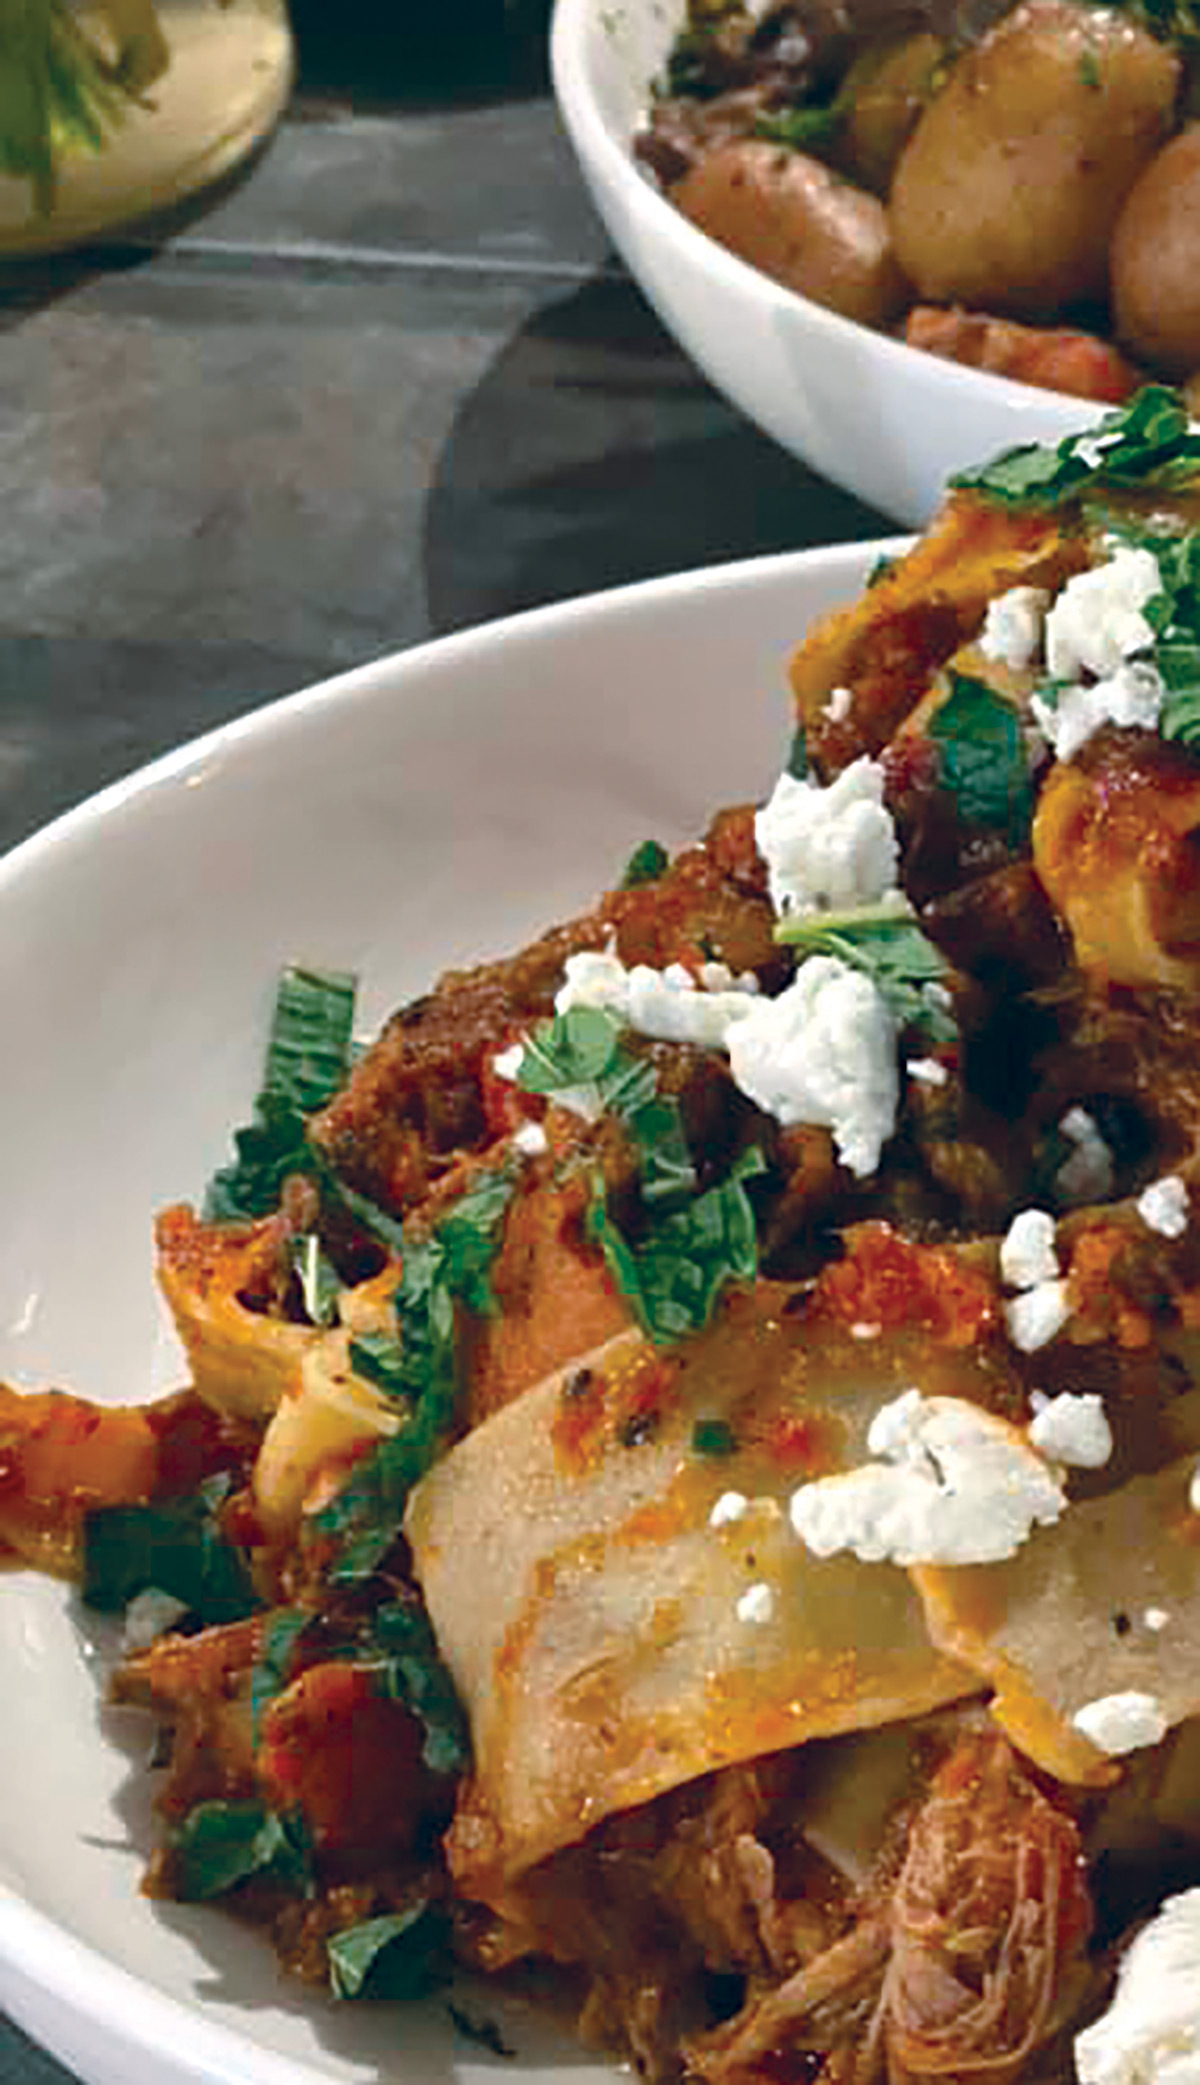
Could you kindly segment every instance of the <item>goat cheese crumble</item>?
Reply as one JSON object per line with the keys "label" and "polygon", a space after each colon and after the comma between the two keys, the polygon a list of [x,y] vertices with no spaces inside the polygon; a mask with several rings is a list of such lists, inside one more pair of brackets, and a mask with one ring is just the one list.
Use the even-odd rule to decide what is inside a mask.
{"label": "goat cheese crumble", "polygon": [[628,970],[614,951],[581,951],[566,959],[565,980],[556,995],[555,1008],[560,1015],[579,1005],[605,1010],[639,1032],[659,1040],[716,1048],[724,1047],[730,1026],[747,1013],[759,986],[753,976],[736,980],[724,966],[705,965],[706,981],[699,985],[685,965],[673,964],[662,970],[639,963]]}
{"label": "goat cheese crumble", "polygon": [[1190,1205],[1186,1183],[1177,1175],[1167,1175],[1154,1182],[1143,1191],[1137,1202],[1138,1213],[1148,1228],[1167,1238],[1179,1238],[1188,1228]]}
{"label": "goat cheese crumble", "polygon": [[1200,2080],[1200,1887],[1167,1898],[1154,1919],[1137,1934],[1121,1961],[1115,1995],[1106,2012],[1075,2038],[1074,2057],[1081,2085],[1197,2085]]}
{"label": "goat cheese crumble", "polygon": [[1007,1422],[961,1399],[924,1395],[912,1388],[879,1410],[868,1433],[868,1450],[878,1461],[803,1485],[791,1497],[792,1528],[814,1554],[823,1558],[847,1549],[864,1561],[890,1561],[903,1566],[927,1563],[954,1565],[997,1562],[1013,1556],[1035,1527],[1056,1522],[1067,1502],[1060,1483],[1047,1464]]}
{"label": "goat cheese crumble", "polygon": [[876,904],[895,893],[898,908],[904,904],[897,887],[899,849],[892,816],[883,805],[884,771],[881,762],[864,755],[850,764],[827,786],[785,773],[780,776],[769,800],[756,814],[755,833],[758,850],[767,868],[769,890],[775,910],[780,916],[853,909]]}
{"label": "goat cheese crumble", "polygon": [[1149,549],[1117,544],[1106,561],[1070,578],[1059,593],[1045,620],[1045,655],[1048,672],[1054,680],[1077,681],[1086,672],[1099,681],[1114,676],[1132,655],[1152,649],[1156,634],[1142,611],[1163,588],[1157,559]]}
{"label": "goat cheese crumble", "polygon": [[1061,689],[1053,702],[1035,693],[1031,698],[1031,710],[1043,734],[1059,761],[1071,760],[1104,723],[1155,730],[1158,725],[1166,687],[1156,667],[1145,661],[1126,661],[1109,677],[1089,683],[1077,683]]}
{"label": "goat cheese crumble", "polygon": [[894,1126],[899,1097],[896,1024],[885,999],[868,977],[836,958],[818,955],[805,960],[791,984],[775,998],[751,1001],[747,1015],[728,1030],[727,1045],[733,1077],[744,1094],[786,1126],[804,1123],[829,1127],[841,1160],[860,1177],[873,1172]]}
{"label": "goat cheese crumble", "polygon": [[1070,760],[1105,722],[1156,729],[1166,686],[1147,655],[1153,648],[1156,633],[1142,611],[1163,589],[1157,560],[1150,550],[1118,544],[1105,562],[1068,580],[1046,616],[1044,628],[1045,664],[1055,691],[1030,698],[1033,715],[1059,760]]}
{"label": "goat cheese crumble", "polygon": [[1028,1289],[1040,1282],[1058,1277],[1060,1270],[1055,1243],[1056,1223],[1051,1213],[1030,1206],[1019,1212],[1012,1220],[1000,1247],[1000,1269],[1004,1281],[1014,1288]]}
{"label": "goat cheese crumble", "polygon": [[1006,1324],[1011,1340],[1023,1352],[1033,1352],[1053,1339],[1068,1319],[1071,1309],[1066,1280],[1060,1277],[1055,1240],[1055,1221],[1047,1212],[1032,1208],[1017,1213],[999,1248],[1002,1279],[1023,1292],[1004,1304]]}
{"label": "goat cheese crumble", "polygon": [[1027,1430],[1029,1441],[1048,1460],[1067,1466],[1093,1469],[1102,1467],[1110,1460],[1113,1450],[1113,1438],[1101,1397],[1097,1394],[1064,1392],[1046,1400],[1035,1414]]}
{"label": "goat cheese crumble", "polygon": [[1020,585],[994,598],[988,603],[979,643],[984,656],[1019,672],[1033,666],[1041,651],[1045,615],[1052,597],[1046,589]]}
{"label": "goat cheese crumble", "polygon": [[1101,1752],[1114,1757],[1160,1743],[1169,1730],[1169,1721],[1156,1696],[1140,1690],[1128,1690],[1097,1698],[1081,1707],[1072,1718],[1073,1726]]}

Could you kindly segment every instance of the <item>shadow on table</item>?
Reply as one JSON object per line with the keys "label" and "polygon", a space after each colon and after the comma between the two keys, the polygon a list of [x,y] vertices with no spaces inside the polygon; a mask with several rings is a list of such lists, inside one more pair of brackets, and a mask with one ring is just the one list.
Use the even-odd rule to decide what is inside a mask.
{"label": "shadow on table", "polygon": [[825,482],[763,435],[719,397],[667,335],[634,285],[620,277],[602,277],[541,308],[492,365],[456,417],[426,506],[425,567],[429,617],[438,633],[571,595],[725,560],[894,533],[877,511]]}

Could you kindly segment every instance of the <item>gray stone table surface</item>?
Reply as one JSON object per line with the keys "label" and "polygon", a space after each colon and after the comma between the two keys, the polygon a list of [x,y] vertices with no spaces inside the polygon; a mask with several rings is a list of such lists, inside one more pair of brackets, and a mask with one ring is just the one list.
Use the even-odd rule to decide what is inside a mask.
{"label": "gray stone table surface", "polygon": [[[291,109],[265,152],[220,193],[113,248],[0,270],[0,850],[144,760],[281,692],[419,640],[552,599],[730,557],[890,532],[887,522],[792,461],[718,398],[666,336],[610,252],[554,115],[540,36],[402,35],[389,14],[309,0],[295,11],[301,70]],[[0,2085],[67,2085],[68,2074],[0,2020]]]}

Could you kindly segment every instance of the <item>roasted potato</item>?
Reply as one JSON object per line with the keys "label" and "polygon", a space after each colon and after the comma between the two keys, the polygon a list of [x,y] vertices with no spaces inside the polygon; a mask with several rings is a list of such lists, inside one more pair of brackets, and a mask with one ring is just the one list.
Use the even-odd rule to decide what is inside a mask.
{"label": "roasted potato", "polygon": [[888,214],[897,258],[922,298],[1035,320],[1053,319],[1082,301],[1102,299],[1108,289],[1108,245],[1128,191],[1170,133],[1182,70],[1178,55],[1116,9],[1075,4],[1073,0],[1026,0],[956,64],[946,85],[924,112],[898,163]]}
{"label": "roasted potato", "polygon": [[853,61],[842,82],[838,97],[846,112],[834,149],[837,166],[861,187],[882,198],[887,195],[899,157],[923,111],[943,81],[948,61],[945,40],[926,29],[880,43],[870,43]]}
{"label": "roasted potato", "polygon": [[1135,184],[1118,219],[1111,248],[1111,297],[1116,332],[1123,343],[1167,375],[1183,379],[1200,369],[1200,125],[1191,124],[1163,147]]}
{"label": "roasted potato", "polygon": [[671,198],[682,212],[724,246],[781,283],[850,318],[872,326],[887,326],[903,311],[910,293],[893,255],[883,204],[840,178],[825,165],[794,150],[763,141],[742,141],[726,145],[694,167],[671,191]]}

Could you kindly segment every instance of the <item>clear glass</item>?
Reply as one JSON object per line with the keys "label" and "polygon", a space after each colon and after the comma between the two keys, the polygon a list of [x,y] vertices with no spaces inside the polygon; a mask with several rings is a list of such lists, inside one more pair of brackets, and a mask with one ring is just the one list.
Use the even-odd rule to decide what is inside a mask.
{"label": "clear glass", "polygon": [[[38,252],[85,243],[189,197],[236,166],[271,132],[288,98],[294,77],[294,46],[285,0],[159,0],[157,15],[170,52],[169,66],[146,93],[145,105],[132,105],[99,153],[73,151],[62,158],[54,207],[48,214],[37,210],[29,183],[0,176],[0,252]],[[81,24],[88,24],[88,8],[79,6]]]}

